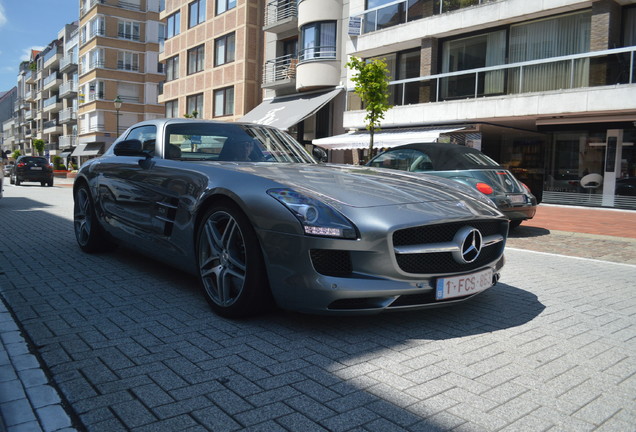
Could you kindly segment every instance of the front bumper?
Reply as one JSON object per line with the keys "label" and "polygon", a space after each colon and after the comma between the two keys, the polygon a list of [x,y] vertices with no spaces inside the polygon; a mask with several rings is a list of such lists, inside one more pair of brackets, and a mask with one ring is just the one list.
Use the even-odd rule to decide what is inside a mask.
{"label": "front bumper", "polygon": [[[437,272],[413,273],[404,270],[404,263],[399,263],[394,251],[391,233],[366,234],[365,240],[345,240],[303,236],[265,231],[259,233],[269,274],[269,283],[277,304],[284,309],[321,314],[371,314],[387,311],[412,310],[452,305],[466,300],[479,294],[469,295],[441,301],[435,299],[436,280],[440,277],[469,274],[488,268],[492,269],[493,285],[499,278],[499,273],[504,264],[503,252],[508,221],[497,219],[494,223],[500,224],[504,239],[494,247],[498,250],[485,256],[485,261],[459,268],[454,262]],[[475,225],[473,220],[458,223],[464,225]],[[315,251],[323,251],[322,258]]]}

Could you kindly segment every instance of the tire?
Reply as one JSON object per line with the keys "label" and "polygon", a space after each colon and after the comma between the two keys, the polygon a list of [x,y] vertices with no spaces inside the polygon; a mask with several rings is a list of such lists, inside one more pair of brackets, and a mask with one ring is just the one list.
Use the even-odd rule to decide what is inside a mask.
{"label": "tire", "polygon": [[20,186],[21,182],[20,178],[17,175],[15,178],[15,184],[16,186]]}
{"label": "tire", "polygon": [[520,220],[511,220],[509,224],[509,230],[512,230],[518,227],[523,222]]}
{"label": "tire", "polygon": [[224,204],[211,207],[206,212],[197,231],[196,246],[198,268],[204,295],[213,310],[219,315],[229,318],[240,318],[258,314],[266,311],[271,307],[272,301],[260,245],[255,232],[247,217],[233,205]]}
{"label": "tire", "polygon": [[54,181],[52,177],[51,179],[47,181],[47,185],[48,187],[52,187],[54,185]]}
{"label": "tire", "polygon": [[108,239],[104,230],[99,223],[96,216],[93,201],[87,185],[80,185],[74,192],[74,229],[77,242],[80,248],[84,251],[90,253],[105,251],[112,247],[112,242]]}
{"label": "tire", "polygon": [[41,181],[40,183],[42,188],[43,187],[47,184],[46,183],[45,181]]}
{"label": "tire", "polygon": [[13,185],[15,184],[15,180],[14,176],[10,175],[10,184]]}

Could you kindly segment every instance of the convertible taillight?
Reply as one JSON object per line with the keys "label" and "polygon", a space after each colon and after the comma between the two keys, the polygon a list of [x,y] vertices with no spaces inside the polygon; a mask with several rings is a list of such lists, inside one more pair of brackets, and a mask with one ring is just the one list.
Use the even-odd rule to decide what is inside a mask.
{"label": "convertible taillight", "polygon": [[489,185],[485,183],[481,182],[480,182],[475,185],[475,186],[480,192],[486,195],[489,195],[493,193],[493,188]]}

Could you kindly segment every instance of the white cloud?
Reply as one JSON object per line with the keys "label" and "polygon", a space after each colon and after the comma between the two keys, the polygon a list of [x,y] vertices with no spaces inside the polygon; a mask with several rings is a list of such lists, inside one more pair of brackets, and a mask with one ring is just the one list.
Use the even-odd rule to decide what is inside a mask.
{"label": "white cloud", "polygon": [[7,20],[4,7],[2,3],[0,3],[0,27],[2,27],[5,23],[6,25]]}

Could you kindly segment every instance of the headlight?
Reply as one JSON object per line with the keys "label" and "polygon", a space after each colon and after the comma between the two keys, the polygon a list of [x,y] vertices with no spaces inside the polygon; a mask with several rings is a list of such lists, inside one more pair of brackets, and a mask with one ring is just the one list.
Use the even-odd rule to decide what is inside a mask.
{"label": "headlight", "polygon": [[357,238],[355,227],[345,217],[328,205],[314,198],[302,194],[291,189],[271,189],[266,192],[287,207],[302,224],[305,234],[309,235],[353,239]]}

